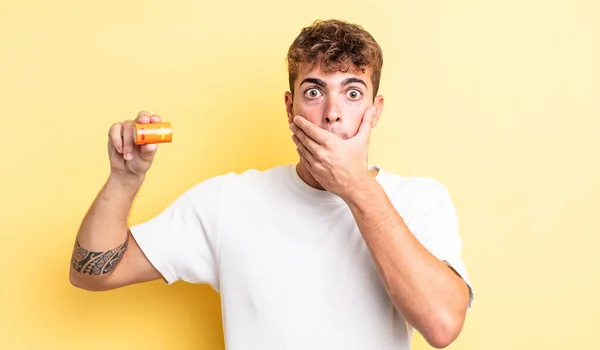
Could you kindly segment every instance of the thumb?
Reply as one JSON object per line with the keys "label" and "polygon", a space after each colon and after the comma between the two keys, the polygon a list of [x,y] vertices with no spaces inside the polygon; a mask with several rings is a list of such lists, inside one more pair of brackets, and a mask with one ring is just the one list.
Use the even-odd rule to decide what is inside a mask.
{"label": "thumb", "polygon": [[140,146],[140,156],[143,160],[148,161],[152,160],[153,157],[156,152],[158,145],[156,144],[145,144]]}
{"label": "thumb", "polygon": [[372,127],[375,114],[376,108],[375,106],[370,106],[365,112],[363,116],[363,119],[357,133],[357,136],[364,140],[368,140],[369,138]]}

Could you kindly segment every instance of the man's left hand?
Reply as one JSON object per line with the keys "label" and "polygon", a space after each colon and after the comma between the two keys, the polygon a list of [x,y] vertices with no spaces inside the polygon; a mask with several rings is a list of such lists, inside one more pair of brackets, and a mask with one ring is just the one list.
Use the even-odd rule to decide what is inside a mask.
{"label": "man's left hand", "polygon": [[297,146],[297,151],[306,168],[313,176],[326,190],[346,199],[358,185],[371,178],[368,169],[368,149],[371,129],[376,108],[372,106],[365,111],[359,130],[354,137],[344,140],[326,130],[319,127],[300,116],[295,116],[290,128],[294,134],[292,138]]}

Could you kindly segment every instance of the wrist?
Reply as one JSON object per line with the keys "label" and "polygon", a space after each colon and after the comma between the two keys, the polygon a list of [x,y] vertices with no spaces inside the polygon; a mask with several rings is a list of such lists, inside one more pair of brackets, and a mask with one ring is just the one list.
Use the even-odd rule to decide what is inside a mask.
{"label": "wrist", "polygon": [[111,172],[107,181],[107,186],[112,187],[118,188],[121,190],[126,190],[130,192],[136,193],[141,187],[144,181],[145,177],[144,175],[128,174],[122,174]]}
{"label": "wrist", "polygon": [[364,201],[369,199],[378,188],[379,184],[375,178],[371,176],[366,176],[360,179],[355,182],[343,196],[341,196],[344,201],[351,206],[357,206]]}

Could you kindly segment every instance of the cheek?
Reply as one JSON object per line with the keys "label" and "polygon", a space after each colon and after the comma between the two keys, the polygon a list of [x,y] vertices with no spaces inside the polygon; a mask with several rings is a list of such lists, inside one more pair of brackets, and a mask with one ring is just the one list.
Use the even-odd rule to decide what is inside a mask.
{"label": "cheek", "polygon": [[354,106],[349,106],[344,109],[343,114],[345,118],[344,127],[345,125],[346,130],[349,134],[354,135],[358,130],[362,121],[362,117],[364,112],[360,109],[358,109]]}
{"label": "cheek", "polygon": [[317,104],[312,105],[308,104],[304,104],[300,105],[295,105],[294,112],[295,115],[299,115],[310,121],[311,123],[316,124],[320,124],[322,113],[323,115],[323,110],[321,106]]}

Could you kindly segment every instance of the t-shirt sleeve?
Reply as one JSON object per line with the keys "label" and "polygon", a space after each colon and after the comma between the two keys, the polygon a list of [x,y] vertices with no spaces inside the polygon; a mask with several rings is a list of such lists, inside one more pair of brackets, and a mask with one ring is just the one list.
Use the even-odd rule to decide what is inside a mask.
{"label": "t-shirt sleeve", "polygon": [[142,251],[153,265],[162,275],[166,283],[170,285],[180,280],[192,283],[210,284],[218,293],[219,289],[218,262],[218,243],[219,239],[218,222],[222,200],[222,191],[228,175],[221,175],[204,181],[187,190],[164,209],[156,216],[145,222],[130,227],[130,231]]}
{"label": "t-shirt sleeve", "polygon": [[411,231],[424,247],[440,260],[444,262],[457,272],[467,284],[469,291],[469,307],[470,309],[474,298],[473,291],[464,261],[461,256],[462,240],[459,233],[458,216],[450,195],[447,189],[437,180],[429,178],[424,178],[415,199],[412,213],[406,223]]}

